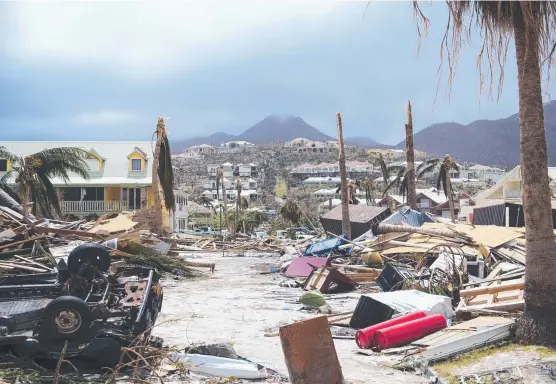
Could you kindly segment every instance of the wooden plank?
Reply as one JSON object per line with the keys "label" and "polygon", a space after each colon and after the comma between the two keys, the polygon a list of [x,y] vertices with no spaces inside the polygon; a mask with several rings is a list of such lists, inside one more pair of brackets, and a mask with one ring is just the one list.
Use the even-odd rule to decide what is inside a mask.
{"label": "wooden plank", "polygon": [[16,242],[12,242],[12,243],[0,246],[0,250],[5,249],[11,248],[17,245],[23,244],[28,242],[43,239],[47,237],[45,236],[34,236],[36,237],[31,237],[27,239],[18,241]]}
{"label": "wooden plank", "polygon": [[105,237],[94,233],[87,232],[76,230],[61,229],[57,228],[39,227],[35,227],[33,230],[37,233],[41,233],[46,234],[53,233],[63,235],[72,235],[89,238],[101,240],[105,240]]}
{"label": "wooden plank", "polygon": [[18,255],[14,255],[14,258],[25,261],[33,265],[39,266],[39,267],[47,269],[50,271],[54,271],[54,269],[48,267],[42,264]]}
{"label": "wooden plank", "polygon": [[[524,309],[524,300],[517,300],[519,301],[506,302],[502,302],[491,304],[492,305],[486,304],[472,306],[468,306],[460,310],[467,312],[475,310],[490,310],[510,312],[523,311]],[[456,312],[460,309],[458,308]]]}
{"label": "wooden plank", "polygon": [[490,286],[484,287],[471,288],[466,290],[460,291],[460,297],[469,297],[481,295],[486,294],[492,294],[505,291],[518,290],[524,289],[525,285],[524,281],[517,281],[519,282],[514,282],[507,284],[494,285]]}

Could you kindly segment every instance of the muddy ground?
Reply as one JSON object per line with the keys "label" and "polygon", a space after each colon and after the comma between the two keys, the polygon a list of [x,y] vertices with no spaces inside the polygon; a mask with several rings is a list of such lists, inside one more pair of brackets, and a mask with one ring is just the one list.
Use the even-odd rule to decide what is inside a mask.
{"label": "muddy ground", "polygon": [[[299,288],[282,288],[278,284],[286,279],[277,274],[262,275],[252,268],[258,264],[278,262],[278,258],[234,257],[224,257],[220,255],[203,256],[203,260],[216,262],[217,266],[215,272],[208,279],[192,281],[180,281],[168,280],[164,281],[164,304],[155,329],[155,334],[164,338],[165,344],[183,348],[193,343],[205,343],[232,342],[239,355],[253,361],[273,369],[287,376],[287,372],[279,337],[266,337],[265,333],[277,331],[279,326],[316,316],[316,314],[299,311],[302,306],[295,303],[303,291]],[[410,384],[427,382],[425,378],[411,373],[405,373],[382,365],[376,356],[366,356],[355,353],[357,347],[353,339],[336,339],[335,344],[346,382],[351,383],[399,383]],[[360,293],[334,295],[328,302],[334,312],[338,313],[355,309]]]}

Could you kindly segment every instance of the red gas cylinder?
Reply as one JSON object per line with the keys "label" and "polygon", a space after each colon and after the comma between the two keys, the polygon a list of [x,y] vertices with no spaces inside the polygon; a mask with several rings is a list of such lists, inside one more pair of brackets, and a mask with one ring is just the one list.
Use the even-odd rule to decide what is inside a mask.
{"label": "red gas cylinder", "polygon": [[379,323],[363,329],[357,331],[355,337],[356,342],[360,349],[366,349],[374,347],[374,338],[376,331],[381,329],[400,324],[413,320],[426,317],[426,313],[423,311],[418,311],[398,317]]}
{"label": "red gas cylinder", "polygon": [[446,319],[440,314],[433,315],[385,328],[378,330],[375,334],[375,338],[374,342],[376,347],[380,350],[404,345],[411,342],[433,333],[446,327],[447,325]]}

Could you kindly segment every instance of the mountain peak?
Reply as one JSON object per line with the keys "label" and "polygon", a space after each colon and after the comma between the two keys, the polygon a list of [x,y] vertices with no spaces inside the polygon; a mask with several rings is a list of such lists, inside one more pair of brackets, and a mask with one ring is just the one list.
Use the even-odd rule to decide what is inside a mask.
{"label": "mountain peak", "polygon": [[303,120],[299,117],[291,114],[271,114],[264,119],[262,120],[274,121],[278,123],[286,123],[295,120]]}

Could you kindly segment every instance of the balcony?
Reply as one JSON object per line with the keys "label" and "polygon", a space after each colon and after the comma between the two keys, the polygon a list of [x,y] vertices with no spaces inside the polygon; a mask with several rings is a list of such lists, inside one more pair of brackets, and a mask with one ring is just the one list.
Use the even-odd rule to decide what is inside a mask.
{"label": "balcony", "polygon": [[68,214],[82,214],[105,213],[120,212],[128,209],[128,205],[126,201],[61,201],[61,209],[63,213]]}

